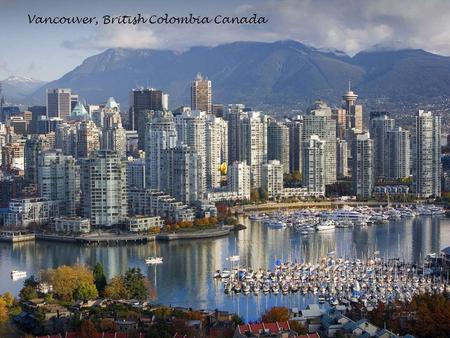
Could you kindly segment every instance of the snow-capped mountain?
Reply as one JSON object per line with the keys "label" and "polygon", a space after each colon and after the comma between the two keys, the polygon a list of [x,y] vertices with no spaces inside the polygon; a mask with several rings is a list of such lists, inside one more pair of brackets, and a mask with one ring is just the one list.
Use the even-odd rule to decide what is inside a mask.
{"label": "snow-capped mountain", "polygon": [[2,94],[5,98],[7,102],[19,104],[24,102],[25,98],[45,84],[45,81],[37,80],[32,78],[16,75],[12,75],[4,80],[0,81],[2,84],[3,90]]}

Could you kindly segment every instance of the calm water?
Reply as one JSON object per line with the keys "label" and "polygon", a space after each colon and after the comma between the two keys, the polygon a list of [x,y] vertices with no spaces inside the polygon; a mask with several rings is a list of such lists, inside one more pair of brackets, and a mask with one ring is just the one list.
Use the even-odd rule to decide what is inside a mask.
{"label": "calm water", "polygon": [[[450,219],[441,217],[421,217],[383,225],[378,225],[364,228],[342,229],[325,233],[314,233],[304,236],[289,229],[283,230],[270,229],[257,222],[242,220],[248,228],[235,235],[213,240],[166,242],[153,243],[124,247],[84,247],[63,243],[44,242],[11,244],[0,243],[0,292],[11,291],[17,294],[21,287],[23,280],[14,282],[10,279],[10,270],[27,270],[28,275],[37,273],[41,269],[79,262],[85,264],[93,265],[98,261],[102,262],[109,277],[123,272],[130,267],[139,267],[147,274],[152,285],[151,297],[155,303],[200,308],[213,309],[217,308],[236,312],[248,320],[255,320],[267,308],[277,305],[293,307],[301,307],[312,301],[312,298],[304,298],[299,293],[287,296],[279,295],[258,296],[248,295],[229,296],[224,294],[222,288],[212,277],[215,270],[230,267],[226,257],[239,253],[241,259],[241,264],[255,268],[272,268],[276,259],[315,261],[332,250],[340,257],[363,257],[375,250],[379,250],[381,256],[398,257],[411,262],[420,262],[427,253],[436,252],[450,244]],[[156,266],[148,267],[144,264],[144,258],[153,255],[156,248],[157,254],[164,257],[164,264]]]}

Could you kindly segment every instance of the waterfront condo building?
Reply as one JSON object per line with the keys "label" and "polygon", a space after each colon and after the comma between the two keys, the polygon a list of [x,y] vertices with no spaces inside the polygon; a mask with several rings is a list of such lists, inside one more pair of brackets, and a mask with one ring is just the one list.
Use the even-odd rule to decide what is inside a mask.
{"label": "waterfront condo building", "polygon": [[152,189],[161,190],[161,186],[162,176],[167,174],[161,171],[162,165],[162,153],[167,149],[175,147],[177,143],[177,133],[174,118],[171,112],[165,111],[157,111],[147,127],[146,138],[146,147],[145,156],[146,166],[145,170],[147,187]]}
{"label": "waterfront condo building", "polygon": [[81,199],[81,203],[84,217],[90,218],[91,224],[95,227],[110,227],[120,223],[124,220],[127,215],[127,197],[126,174],[126,164],[124,159],[116,152],[108,150],[99,150],[93,154],[89,158],[81,160],[81,188],[82,192]]}
{"label": "waterfront condo building", "polygon": [[79,207],[80,195],[80,176],[79,167],[72,156],[64,155],[60,149],[43,151],[39,154],[37,162],[37,189],[39,196],[56,202],[59,209],[59,215],[72,216],[76,215]]}
{"label": "waterfront condo building", "polygon": [[421,198],[425,198],[433,196],[438,197],[441,195],[441,117],[430,112],[419,110],[416,116],[413,140],[413,167],[414,189],[417,196]]}
{"label": "waterfront condo building", "polygon": [[318,135],[311,135],[308,141],[305,141],[303,145],[303,161],[302,159],[303,167],[302,171],[303,177],[303,186],[307,188],[309,193],[319,193],[323,195],[325,192],[325,146],[326,142],[320,139]]}
{"label": "waterfront condo building", "polygon": [[388,168],[389,161],[388,163],[389,148],[387,142],[387,133],[394,129],[395,124],[395,120],[391,118],[386,115],[380,115],[370,120],[370,134],[374,144],[374,172],[375,178],[389,177]]}
{"label": "waterfront condo building", "polygon": [[249,200],[250,198],[251,187],[250,174],[250,166],[247,165],[246,162],[240,162],[236,161],[228,167],[227,179],[228,187],[228,191],[234,192],[237,199],[242,200]]}
{"label": "waterfront condo building", "polygon": [[386,154],[387,152],[386,161],[387,177],[397,179],[406,178],[410,177],[411,172],[410,149],[410,132],[400,127],[398,127],[386,133]]}
{"label": "waterfront condo building", "polygon": [[274,198],[280,195],[283,191],[283,182],[284,166],[280,161],[276,160],[271,160],[262,166],[262,187],[268,194],[269,198]]}
{"label": "waterfront condo building", "polygon": [[352,147],[352,183],[354,194],[360,199],[367,199],[371,197],[374,184],[374,178],[373,167],[374,155],[373,157],[374,147],[373,141],[370,137],[370,135],[367,131],[366,133],[355,134],[354,143]]}
{"label": "waterfront condo building", "polygon": [[303,120],[303,141],[308,143],[312,135],[317,135],[321,141],[324,141],[324,159],[325,163],[324,172],[325,185],[335,183],[337,178],[336,171],[336,121],[332,117],[332,112],[330,107],[324,102],[318,99],[311,108],[308,109],[308,113]]}
{"label": "waterfront condo building", "polygon": [[290,167],[290,158],[289,127],[283,123],[270,118],[268,125],[267,138],[268,151],[267,158],[269,160],[278,160],[282,164],[284,173],[289,173]]}

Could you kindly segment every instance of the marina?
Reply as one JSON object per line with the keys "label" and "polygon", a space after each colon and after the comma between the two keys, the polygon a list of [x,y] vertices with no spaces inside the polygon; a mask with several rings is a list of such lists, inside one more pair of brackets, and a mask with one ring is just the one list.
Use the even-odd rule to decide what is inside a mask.
{"label": "marina", "polygon": [[378,257],[374,257],[367,260],[356,259],[352,260],[330,257],[335,254],[330,252],[329,256],[321,258],[317,264],[305,263],[297,263],[277,261],[273,270],[260,268],[255,270],[243,267],[237,267],[229,271],[217,271],[213,276],[222,283],[225,294],[236,293],[241,293],[245,295],[253,294],[254,296],[274,294],[288,295],[290,293],[312,294],[317,296],[319,303],[328,303],[335,306],[340,305],[348,306],[360,303],[368,309],[374,309],[380,302],[385,303],[397,300],[403,302],[410,302],[415,294],[429,294],[444,293],[449,282],[442,277],[424,273],[424,268],[414,264],[409,264],[394,258],[386,260]]}
{"label": "marina", "polygon": [[[150,299],[152,303],[201,309],[221,309],[237,313],[246,320],[257,320],[266,309],[276,306],[303,308],[312,303],[319,303],[321,293],[308,292],[304,294],[301,290],[284,294],[281,289],[277,295],[271,292],[266,295],[260,290],[259,295],[236,293],[224,294],[223,283],[213,276],[217,270],[228,270],[230,275],[236,266],[274,271],[277,261],[298,264],[309,263],[313,265],[320,264],[323,257],[352,261],[359,259],[363,262],[379,251],[378,257],[383,260],[396,257],[402,262],[421,266],[427,254],[439,252],[450,243],[450,219],[442,216],[422,216],[418,215],[367,226],[338,227],[329,231],[308,231],[306,236],[291,225],[281,230],[270,228],[261,222],[242,217],[238,220],[247,228],[220,238],[176,241],[160,241],[152,239],[143,244],[115,246],[81,246],[75,243],[51,241],[39,241],[12,243],[0,242],[0,293],[10,291],[16,296],[22,286],[23,280],[13,281],[10,276],[11,270],[26,271],[28,277],[39,274],[40,270],[64,265],[83,264],[94,266],[97,261],[104,265],[107,278],[123,273],[130,267],[139,267],[147,277],[151,286]],[[154,257],[163,257],[163,264],[145,264],[145,258]]]}
{"label": "marina", "polygon": [[309,231],[329,231],[338,228],[344,228],[356,226],[365,226],[377,224],[385,224],[391,221],[397,221],[404,218],[413,218],[417,216],[441,216],[445,215],[445,211],[442,207],[433,205],[402,205],[394,207],[388,205],[375,207],[361,206],[352,207],[348,206],[344,206],[341,208],[325,210],[317,209],[279,210],[272,213],[252,213],[248,218],[255,221],[260,221],[265,225],[271,228],[278,229],[283,229],[290,227],[306,235]]}

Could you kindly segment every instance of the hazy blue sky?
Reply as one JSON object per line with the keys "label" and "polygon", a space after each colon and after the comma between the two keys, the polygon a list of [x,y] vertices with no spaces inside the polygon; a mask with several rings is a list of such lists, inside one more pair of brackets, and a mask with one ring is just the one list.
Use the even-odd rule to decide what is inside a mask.
{"label": "hazy blue sky", "polygon": [[[378,45],[397,48],[409,47],[420,48],[450,56],[450,1],[445,0],[255,0],[80,0],[0,0],[0,80],[12,74],[27,76],[45,80],[54,80],[81,63],[84,58],[112,47],[174,49],[182,51],[194,45],[212,45],[239,40],[273,41],[283,39],[294,39],[318,47],[342,50],[350,54]],[[190,13],[198,15],[250,15],[254,13],[266,17],[270,20],[268,24],[257,26],[188,26],[144,25],[136,26],[28,25],[27,13],[41,16],[96,16],[109,15],[161,14],[166,12],[170,15],[186,15]]]}

